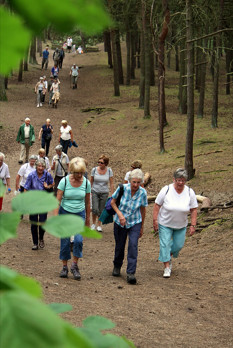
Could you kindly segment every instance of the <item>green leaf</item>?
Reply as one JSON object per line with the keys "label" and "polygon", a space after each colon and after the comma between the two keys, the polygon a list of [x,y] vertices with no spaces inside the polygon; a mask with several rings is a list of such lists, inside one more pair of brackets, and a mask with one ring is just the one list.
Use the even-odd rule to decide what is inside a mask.
{"label": "green leaf", "polygon": [[83,31],[87,33],[93,33],[101,30],[110,25],[110,19],[103,7],[103,2],[100,0],[88,0],[90,1],[82,0],[56,0],[56,6],[54,6],[54,0],[45,0],[41,1],[35,0],[33,2],[33,7],[31,4],[31,0],[10,0],[14,10],[20,14],[24,18],[26,23],[33,31],[38,33],[50,23],[52,23],[55,29],[60,32],[70,32],[74,26],[78,26]]}
{"label": "green leaf", "polygon": [[32,190],[16,196],[12,201],[12,209],[13,211],[17,211],[23,214],[39,214],[46,213],[55,209],[58,207],[58,202],[56,198],[55,198],[53,194],[50,194],[45,191],[42,191]]}
{"label": "green leaf", "polygon": [[95,342],[93,342],[83,333],[81,329],[74,328],[69,325],[67,325],[65,326],[66,334],[66,344],[64,348],[97,348]]}
{"label": "green leaf", "polygon": [[115,327],[115,324],[110,320],[106,318],[99,316],[90,316],[85,319],[84,319],[82,323],[85,328],[89,328],[95,330],[106,330],[111,329]]}
{"label": "green leaf", "polygon": [[61,313],[67,312],[72,310],[72,306],[70,304],[60,303],[50,303],[48,306],[56,313],[58,314]]}
{"label": "green leaf", "polygon": [[40,301],[31,296],[19,291],[11,291],[1,295],[1,312],[0,319],[1,341],[1,347],[5,347],[42,348],[62,348],[66,347],[65,340],[66,339],[62,320],[44,304]]}
{"label": "green leaf", "polygon": [[12,212],[14,213],[0,213],[0,245],[6,241],[11,238],[16,238],[17,234],[17,228],[20,221],[20,213],[16,212]]}
{"label": "green leaf", "polygon": [[101,233],[99,233],[95,230],[92,230],[86,226],[84,227],[84,231],[80,233],[83,237],[85,237],[95,239],[101,239],[102,237]]}
{"label": "green leaf", "polygon": [[6,75],[14,68],[18,68],[19,63],[22,58],[25,54],[25,52],[29,45],[31,35],[29,31],[25,27],[21,19],[16,15],[11,13],[5,8],[1,5],[0,12],[0,71],[1,75]]}
{"label": "green leaf", "polygon": [[80,233],[84,230],[84,220],[80,217],[75,215],[69,214],[63,214],[65,215],[61,215],[50,217],[45,223],[42,227],[47,232],[57,237],[62,238],[70,237],[71,236]]}
{"label": "green leaf", "polygon": [[3,197],[4,196],[6,191],[6,187],[3,183],[1,179],[0,181],[0,197]]}
{"label": "green leaf", "polygon": [[111,339],[111,348],[136,348],[133,343],[127,340],[126,341],[124,337],[119,337],[109,333],[107,333],[106,336],[109,339]]}
{"label": "green leaf", "polygon": [[4,266],[1,266],[0,277],[0,291],[13,290],[22,290],[35,297],[40,298],[42,297],[42,290],[40,284],[35,280],[31,278],[21,275],[18,273]]}

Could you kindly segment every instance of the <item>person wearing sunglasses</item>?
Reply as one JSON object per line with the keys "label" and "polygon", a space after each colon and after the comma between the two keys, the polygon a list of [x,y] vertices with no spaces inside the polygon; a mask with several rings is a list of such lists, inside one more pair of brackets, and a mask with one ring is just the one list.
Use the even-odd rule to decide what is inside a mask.
{"label": "person wearing sunglasses", "polygon": [[[114,193],[113,175],[112,169],[108,167],[109,162],[109,158],[104,155],[101,155],[98,160],[98,166],[93,168],[91,172],[91,176],[92,196],[92,219],[93,223],[91,227],[94,231],[96,228],[98,232],[102,232],[101,221],[98,220],[105,206],[107,199],[109,195],[109,183],[110,185],[111,196]],[[96,225],[96,220],[97,221],[97,228]]]}
{"label": "person wearing sunglasses", "polygon": [[185,184],[187,180],[187,173],[185,169],[179,168],[173,173],[173,183],[163,187],[156,198],[153,213],[153,227],[155,231],[159,231],[160,251],[158,260],[164,263],[164,269],[163,278],[170,278],[172,268],[171,257],[177,258],[184,244],[185,240],[186,231],[188,223],[188,219],[187,217],[190,212],[191,216],[191,224],[189,230],[191,237],[195,232],[197,217],[197,211],[198,203],[194,191]]}

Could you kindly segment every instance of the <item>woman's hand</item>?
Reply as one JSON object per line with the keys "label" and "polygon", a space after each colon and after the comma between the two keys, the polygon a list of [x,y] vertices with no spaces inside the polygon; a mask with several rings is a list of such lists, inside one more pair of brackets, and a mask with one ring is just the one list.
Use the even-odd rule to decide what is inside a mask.
{"label": "woman's hand", "polygon": [[191,225],[189,229],[190,236],[192,236],[195,232],[195,226]]}
{"label": "woman's hand", "polygon": [[153,227],[155,232],[159,231],[158,230],[158,221],[157,220],[153,220]]}
{"label": "woman's hand", "polygon": [[121,226],[125,226],[126,222],[126,220],[123,214],[122,213],[118,215]]}

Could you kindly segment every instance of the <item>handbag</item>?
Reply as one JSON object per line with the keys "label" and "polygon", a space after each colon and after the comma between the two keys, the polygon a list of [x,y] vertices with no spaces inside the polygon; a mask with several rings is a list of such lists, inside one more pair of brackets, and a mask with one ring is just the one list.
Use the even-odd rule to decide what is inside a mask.
{"label": "handbag", "polygon": [[[102,222],[102,224],[107,224],[113,222],[113,216],[114,216],[116,212],[115,211],[112,207],[111,205],[112,197],[109,197],[106,202],[105,207],[100,216],[98,220]],[[123,184],[119,184],[120,190],[118,196],[116,200],[116,202],[117,208],[120,204],[120,202],[124,192],[124,188]]]}

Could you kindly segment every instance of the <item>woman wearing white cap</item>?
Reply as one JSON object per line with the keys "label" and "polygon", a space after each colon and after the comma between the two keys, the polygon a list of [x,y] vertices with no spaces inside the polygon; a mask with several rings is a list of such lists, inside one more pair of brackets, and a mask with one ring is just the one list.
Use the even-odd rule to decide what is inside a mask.
{"label": "woman wearing white cap", "polygon": [[37,95],[37,107],[38,107],[42,106],[42,102],[43,90],[45,89],[44,78],[42,77],[40,77],[40,79],[35,86],[35,92]]}

